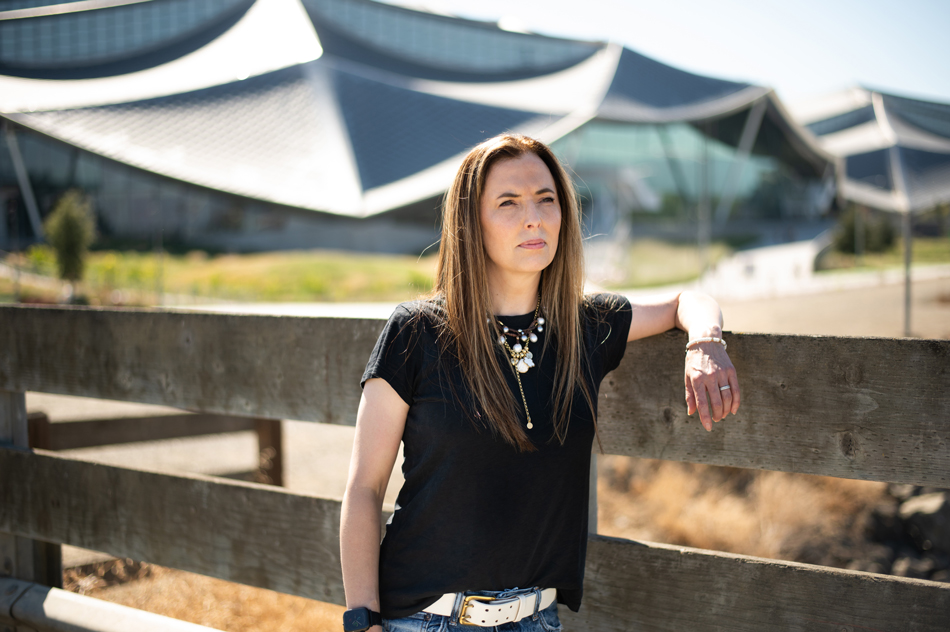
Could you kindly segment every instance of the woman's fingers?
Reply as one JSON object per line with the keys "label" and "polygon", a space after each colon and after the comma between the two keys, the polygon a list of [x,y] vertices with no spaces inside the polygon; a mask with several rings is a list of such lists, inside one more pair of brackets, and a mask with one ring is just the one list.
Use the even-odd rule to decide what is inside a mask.
{"label": "woman's fingers", "polygon": [[735,415],[738,411],[741,399],[741,396],[736,374],[734,370],[727,372],[728,381],[732,398],[731,403],[731,413]]}
{"label": "woman's fingers", "polygon": [[712,431],[712,422],[709,411],[709,404],[707,396],[706,389],[694,381],[693,385],[697,411],[702,425],[707,431]]}
{"label": "woman's fingers", "polygon": [[687,354],[687,364],[685,377],[687,408],[688,415],[698,412],[702,425],[708,432],[712,427],[712,423],[720,421],[730,414],[737,414],[741,398],[735,370],[725,352],[716,345],[709,345],[710,349],[698,349],[699,353]]}
{"label": "woman's fingers", "polygon": [[712,416],[712,420],[718,422],[724,417],[724,410],[722,394],[719,390],[717,382],[714,375],[712,380],[706,382],[709,393],[709,398]]}
{"label": "woman's fingers", "polygon": [[690,416],[697,410],[697,406],[694,394],[690,386],[688,377],[685,382],[685,395],[687,407],[687,415]]}
{"label": "woman's fingers", "polygon": [[[718,388],[722,401],[722,413],[719,420],[723,419],[731,413],[732,411],[733,398],[731,386],[724,382],[718,382]],[[724,386],[728,386],[728,388],[723,389]]]}
{"label": "woman's fingers", "polygon": [[[718,405],[720,412],[722,405],[721,399],[714,392],[706,386],[708,377],[704,375],[696,375],[691,378],[687,375],[688,409],[688,414],[693,414],[689,409],[689,397],[691,396],[694,401],[693,411],[698,412],[701,424],[707,431],[711,431],[714,417],[718,420],[718,416],[716,412],[716,406]],[[710,412],[710,407],[712,407],[712,415]]]}

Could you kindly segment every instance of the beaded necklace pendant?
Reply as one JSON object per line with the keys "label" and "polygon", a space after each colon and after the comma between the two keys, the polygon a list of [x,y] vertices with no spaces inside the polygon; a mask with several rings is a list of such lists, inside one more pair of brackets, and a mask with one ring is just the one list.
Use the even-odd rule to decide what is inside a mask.
{"label": "beaded necklace pendant", "polygon": [[[539,295],[533,321],[530,326],[524,329],[511,329],[504,325],[500,320],[496,319],[497,324],[501,327],[501,332],[497,339],[498,343],[504,347],[510,356],[511,363],[515,370],[515,375],[524,406],[527,420],[527,428],[532,430],[533,426],[520,378],[520,374],[527,373],[529,369],[534,367],[533,354],[529,349],[529,343],[533,343],[538,341],[537,333],[543,332],[545,321],[544,317],[540,317],[540,295]],[[514,344],[509,344],[508,337],[513,339]]]}

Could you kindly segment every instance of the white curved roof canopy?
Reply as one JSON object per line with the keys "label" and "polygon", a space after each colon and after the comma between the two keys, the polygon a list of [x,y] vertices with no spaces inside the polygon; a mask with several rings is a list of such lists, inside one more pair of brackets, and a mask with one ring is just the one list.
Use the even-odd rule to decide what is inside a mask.
{"label": "white curved roof canopy", "polygon": [[[503,131],[517,131],[552,142],[593,119],[635,123],[699,122],[718,118],[720,139],[735,145],[748,111],[764,99],[769,105],[764,123],[792,149],[784,153],[797,169],[821,174],[832,158],[791,119],[770,89],[699,76],[672,68],[617,45],[502,31],[497,25],[420,12],[364,0],[258,0],[229,29],[208,44],[177,59],[118,76],[54,80],[0,75],[0,113],[15,123],[108,158],[186,182],[272,203],[354,217],[373,215],[437,196],[448,186],[462,156],[474,144]],[[107,18],[109,9],[92,12],[92,19]],[[424,38],[403,36],[413,32],[429,34]]]}
{"label": "white curved roof canopy", "polygon": [[823,148],[845,161],[840,186],[841,194],[854,202],[885,210],[900,212],[915,212],[927,210],[938,204],[950,201],[950,104],[912,99],[863,88],[852,88],[803,105],[797,110],[799,118],[816,134]]}

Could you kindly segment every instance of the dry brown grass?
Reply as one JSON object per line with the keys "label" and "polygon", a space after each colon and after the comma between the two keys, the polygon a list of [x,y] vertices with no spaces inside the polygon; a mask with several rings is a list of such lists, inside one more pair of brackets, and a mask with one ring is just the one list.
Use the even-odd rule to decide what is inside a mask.
{"label": "dry brown grass", "polygon": [[339,632],[344,608],[339,606],[230,582],[182,571],[124,560],[118,560],[66,570],[63,588],[107,601],[229,632]]}
{"label": "dry brown grass", "polygon": [[864,526],[871,509],[884,499],[886,484],[779,472],[764,472],[681,463],[608,456],[600,458],[599,507],[599,532],[611,536],[668,543],[776,559],[843,566],[864,548]]}
{"label": "dry brown grass", "polygon": [[[599,458],[599,532],[610,536],[652,541],[770,558],[844,567],[869,545],[864,539],[864,525],[871,509],[885,498],[886,484],[806,475],[758,471],[612,456]],[[65,588],[101,599],[230,632],[318,632],[339,630],[343,607],[124,559],[67,570]]]}

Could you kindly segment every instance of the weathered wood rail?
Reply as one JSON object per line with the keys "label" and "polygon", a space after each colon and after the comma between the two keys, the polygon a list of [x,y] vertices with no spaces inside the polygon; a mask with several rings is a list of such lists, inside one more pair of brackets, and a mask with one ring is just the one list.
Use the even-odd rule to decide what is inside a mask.
{"label": "weathered wood rail", "polygon": [[[215,414],[353,424],[359,396],[359,375],[383,323],[377,320],[326,319],[0,306],[0,442],[0,531],[12,534],[0,546],[12,569],[27,568],[31,540],[75,545],[329,602],[343,603],[338,547],[339,503],[270,487],[199,476],[179,476],[108,466],[26,448],[23,393],[28,390],[175,406]],[[681,391],[682,333],[672,332],[629,345],[623,365],[606,379],[600,398],[601,432],[606,453],[944,487],[950,486],[950,341],[726,334],[731,354],[743,382],[743,410],[709,434],[685,414]],[[573,630],[944,630],[950,613],[950,585],[591,535],[585,601],[580,613],[562,612],[566,628]]]}
{"label": "weathered wood rail", "polygon": [[250,472],[233,472],[228,474],[250,480],[283,486],[282,426],[280,420],[262,419],[198,413],[167,414],[147,417],[121,417],[53,423],[45,413],[28,413],[29,447],[47,450],[61,450],[204,436],[254,430],[258,441],[258,468]]}

